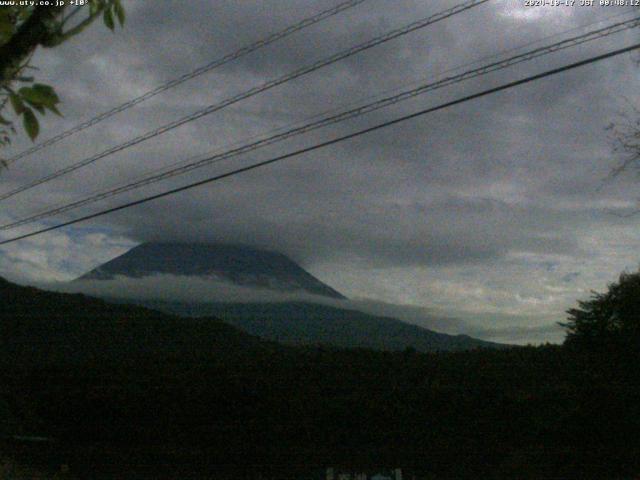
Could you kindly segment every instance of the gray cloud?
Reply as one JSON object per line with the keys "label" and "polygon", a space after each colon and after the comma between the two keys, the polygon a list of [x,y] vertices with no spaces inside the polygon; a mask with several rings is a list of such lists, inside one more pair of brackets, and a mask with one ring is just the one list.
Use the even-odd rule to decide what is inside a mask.
{"label": "gray cloud", "polygon": [[50,282],[37,284],[41,288],[66,293],[81,293],[95,297],[134,301],[155,301],[199,303],[218,302],[262,303],[277,302],[310,302],[345,309],[362,311],[373,315],[396,318],[433,330],[450,333],[461,333],[470,327],[460,319],[435,315],[428,308],[393,304],[373,299],[336,299],[310,294],[302,291],[296,292],[282,292],[264,288],[240,286],[220,278],[210,277],[195,277],[161,274],[151,276],[136,279],[118,276],[110,280],[79,280],[71,282]]}

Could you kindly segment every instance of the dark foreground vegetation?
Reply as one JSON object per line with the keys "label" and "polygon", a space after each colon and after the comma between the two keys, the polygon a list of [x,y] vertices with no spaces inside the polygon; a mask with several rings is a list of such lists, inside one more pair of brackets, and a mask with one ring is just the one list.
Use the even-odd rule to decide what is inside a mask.
{"label": "dark foreground vegetation", "polygon": [[141,308],[114,306],[81,296],[46,293],[2,282],[0,412],[4,434],[3,451],[18,461],[54,471],[68,464],[70,478],[308,478],[321,478],[326,465],[358,469],[398,466],[417,478],[633,478],[640,470],[640,358],[636,345],[611,342],[585,349],[575,328],[569,345],[449,353],[383,352],[320,348],[287,348],[256,340],[214,319],[188,320],[163,315]]}

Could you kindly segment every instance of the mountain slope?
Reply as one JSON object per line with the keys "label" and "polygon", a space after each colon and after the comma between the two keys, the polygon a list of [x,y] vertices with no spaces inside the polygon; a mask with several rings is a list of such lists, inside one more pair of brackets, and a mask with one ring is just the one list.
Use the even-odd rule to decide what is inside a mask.
{"label": "mountain slope", "polygon": [[140,306],[116,305],[83,295],[56,293],[17,285],[0,278],[0,361],[5,364],[20,365],[49,365],[82,362],[115,362],[157,357],[208,358],[252,350],[261,346],[260,341],[215,318],[181,318],[146,309]]}
{"label": "mountain slope", "polygon": [[[258,303],[254,301],[219,301],[202,300],[187,302],[170,299],[155,301],[139,299],[127,300],[150,308],[185,317],[201,317],[214,316],[250,334],[269,340],[291,345],[311,345],[320,344],[345,348],[368,348],[382,350],[401,350],[412,348],[421,351],[467,350],[482,347],[498,347],[499,345],[462,335],[454,336],[439,333],[392,318],[379,317],[337,305],[331,306],[305,301],[275,301]],[[141,245],[97,268],[77,280],[106,280],[121,277],[139,279],[156,274],[203,277],[243,286],[259,287],[282,293],[309,293],[343,301],[344,296],[314,277],[284,255],[239,245],[219,245],[164,243],[150,243]],[[212,290],[217,285],[212,282]]]}
{"label": "mountain slope", "polygon": [[449,335],[436,332],[392,318],[372,315],[354,310],[304,302],[252,303],[204,303],[200,304],[172,302],[146,302],[145,306],[183,316],[215,316],[248,333],[272,341],[289,345],[329,345],[342,348],[364,348],[389,351],[395,351],[413,348],[422,352],[467,350],[477,348],[499,348],[505,345],[475,339],[465,335]]}
{"label": "mountain slope", "polygon": [[145,243],[83,275],[79,280],[99,280],[112,279],[117,275],[133,278],[139,278],[155,274],[168,274],[186,276],[213,276],[240,286],[262,287],[280,291],[300,291],[332,298],[345,298],[341,294],[314,277],[290,259],[282,254],[240,245],[164,243]]}

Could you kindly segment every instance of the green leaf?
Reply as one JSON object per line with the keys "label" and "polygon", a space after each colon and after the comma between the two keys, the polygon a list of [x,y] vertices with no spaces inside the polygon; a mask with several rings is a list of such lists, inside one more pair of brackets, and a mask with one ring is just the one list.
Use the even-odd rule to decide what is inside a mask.
{"label": "green leaf", "polygon": [[55,107],[55,104],[59,103],[59,99],[52,87],[41,84],[34,84],[34,87],[22,87],[18,92],[23,99],[42,114],[46,113],[44,109],[45,108]]}
{"label": "green leaf", "polygon": [[32,102],[34,102],[40,105],[47,106],[54,105],[60,102],[59,98],[52,87],[47,85],[36,83],[30,88],[26,87],[20,88],[20,93],[22,93],[24,89],[28,94],[22,94],[24,98]]}
{"label": "green leaf", "polygon": [[11,22],[0,21],[0,44],[6,43],[13,35],[15,31],[15,27]]}
{"label": "green leaf", "polygon": [[19,22],[27,20],[33,13],[35,7],[31,6],[20,6],[22,7],[18,7],[17,13],[18,21]]}
{"label": "green leaf", "polygon": [[113,15],[111,10],[107,8],[104,11],[103,17],[105,25],[111,30],[113,31],[115,27]]}
{"label": "green leaf", "polygon": [[44,107],[41,105],[37,104],[33,104],[30,102],[29,102],[33,108],[35,108],[40,114],[45,115],[46,111]]}
{"label": "green leaf", "polygon": [[15,32],[16,28],[15,14],[14,7],[5,7],[0,9],[0,44],[4,44],[12,37]]}
{"label": "green leaf", "polygon": [[21,98],[16,94],[15,93],[11,93],[9,97],[13,108],[16,114],[19,115],[23,113],[24,112],[26,107],[24,105]]}
{"label": "green leaf", "polygon": [[48,85],[39,83],[36,83],[31,87],[35,90],[48,97],[54,98],[56,100],[56,104],[59,100],[57,95],[55,92],[54,88]]}
{"label": "green leaf", "polygon": [[46,105],[48,106],[44,106],[55,114],[61,117],[64,117],[55,105]]}
{"label": "green leaf", "polygon": [[7,126],[11,125],[13,123],[7,120],[0,114],[0,124]]}
{"label": "green leaf", "polygon": [[125,11],[122,5],[120,0],[114,0],[114,10],[118,19],[120,26],[123,26],[125,21]]}
{"label": "green leaf", "polygon": [[41,101],[42,99],[38,96],[37,92],[33,91],[31,87],[23,87],[18,90],[19,96],[25,101],[29,102],[29,103],[38,105],[42,103]]}
{"label": "green leaf", "polygon": [[24,127],[27,133],[33,142],[39,133],[39,124],[37,119],[35,115],[31,109],[25,108],[23,116],[23,121]]}
{"label": "green leaf", "polygon": [[98,11],[100,7],[97,1],[95,0],[89,0],[89,8],[90,6],[89,15],[92,16],[99,12]]}
{"label": "green leaf", "polygon": [[7,8],[5,9],[0,9],[0,23],[4,23],[6,22],[8,23],[12,21],[12,17],[14,14],[14,12],[12,8]]}

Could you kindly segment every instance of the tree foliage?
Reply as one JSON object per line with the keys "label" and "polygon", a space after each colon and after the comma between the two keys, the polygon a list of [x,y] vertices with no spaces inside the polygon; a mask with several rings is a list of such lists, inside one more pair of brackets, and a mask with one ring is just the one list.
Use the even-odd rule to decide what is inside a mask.
{"label": "tree foliage", "polygon": [[[37,115],[43,115],[48,111],[60,115],[57,106],[60,100],[53,87],[40,83],[36,83],[34,77],[26,73],[35,70],[30,64],[31,57],[38,47],[52,48],[61,44],[70,38],[80,33],[101,16],[106,26],[114,31],[116,19],[122,26],[125,19],[125,13],[120,0],[87,0],[72,8],[69,4],[57,6],[29,6],[17,5],[0,7],[0,147],[8,145],[11,141],[11,136],[16,133],[14,121],[19,119],[29,137],[33,140],[38,136],[40,129]],[[14,119],[10,118],[4,108],[10,105]]]}
{"label": "tree foliage", "polygon": [[633,273],[622,273],[618,281],[609,285],[607,292],[603,293],[593,292],[591,298],[585,301],[579,301],[579,307],[568,310],[568,321],[562,324],[567,330],[566,344],[590,347],[601,347],[610,346],[637,349],[640,344],[640,271]]}

